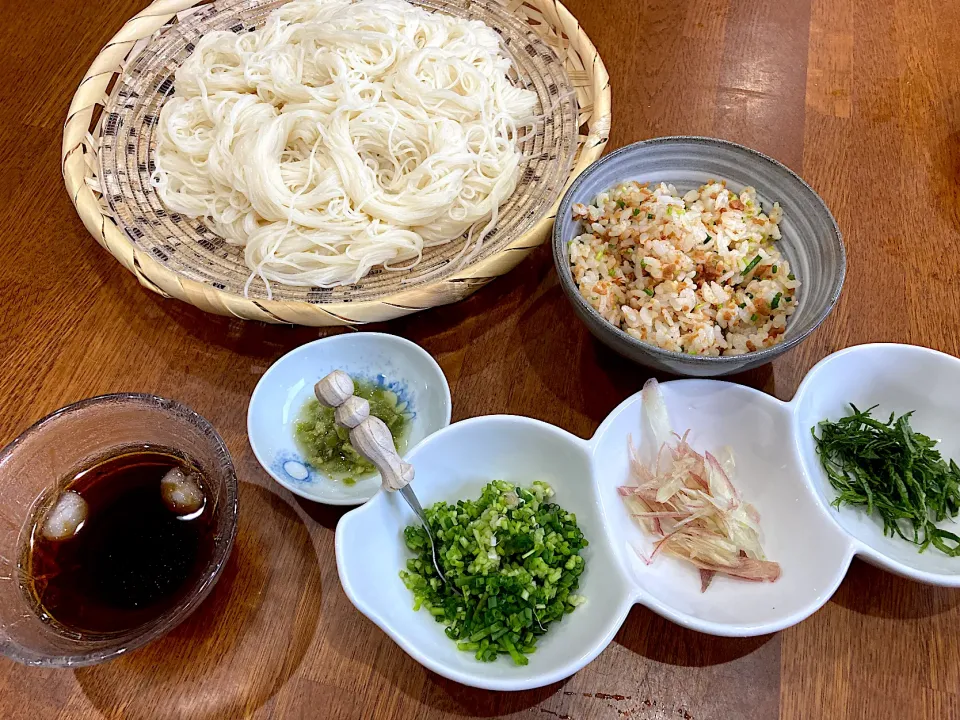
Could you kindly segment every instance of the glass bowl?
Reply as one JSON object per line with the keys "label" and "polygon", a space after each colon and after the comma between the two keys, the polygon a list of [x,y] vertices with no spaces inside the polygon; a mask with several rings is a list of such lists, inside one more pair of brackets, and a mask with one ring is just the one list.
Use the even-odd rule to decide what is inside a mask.
{"label": "glass bowl", "polygon": [[[150,395],[126,393],[98,396],[64,407],[34,424],[0,452],[0,654],[27,665],[55,667],[76,667],[99,663],[146,644],[171,630],[201,604],[216,583],[230,554],[236,532],[238,509],[238,486],[233,464],[222,438],[208,421],[180,403]],[[21,563],[26,547],[31,519],[38,504],[57,492],[84,466],[118,449],[147,443],[179,449],[194,459],[204,474],[214,514],[214,548],[207,565],[176,605],[148,623],[115,635],[80,640],[65,636],[40,620],[26,591]]]}

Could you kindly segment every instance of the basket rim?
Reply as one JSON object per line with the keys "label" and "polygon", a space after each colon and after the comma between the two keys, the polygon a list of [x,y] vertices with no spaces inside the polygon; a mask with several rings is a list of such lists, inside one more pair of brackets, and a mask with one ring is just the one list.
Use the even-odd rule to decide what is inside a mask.
{"label": "basket rim", "polygon": [[[375,299],[334,302],[248,298],[184,276],[163,265],[129,239],[103,207],[88,182],[99,174],[99,140],[89,132],[94,113],[106,106],[108,85],[123,72],[123,65],[135,43],[151,36],[181,11],[201,4],[205,0],[156,0],[126,22],[94,58],[73,96],[64,126],[61,154],[61,170],[70,199],[91,235],[147,288],[165,297],[176,297],[203,310],[218,314],[277,323],[312,325],[349,325],[390,319],[458,300],[473,290],[515,267],[531,250],[546,241],[562,197],[576,177],[601,156],[606,145],[610,126],[611,88],[605,66],[594,45],[575,18],[559,0],[496,0],[512,11],[524,5],[543,12],[551,27],[563,36],[565,49],[574,48],[581,58],[592,58],[590,69],[584,68],[587,81],[575,85],[588,89],[588,135],[578,138],[579,153],[557,198],[535,225],[500,251],[434,282],[387,294]],[[569,69],[568,55],[560,56]]]}

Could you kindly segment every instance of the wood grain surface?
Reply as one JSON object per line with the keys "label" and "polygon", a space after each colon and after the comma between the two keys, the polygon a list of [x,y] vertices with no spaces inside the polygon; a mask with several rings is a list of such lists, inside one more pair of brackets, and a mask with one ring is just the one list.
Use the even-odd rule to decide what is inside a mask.
{"label": "wood grain surface", "polygon": [[[340,511],[300,501],[273,483],[254,460],[245,435],[246,402],[259,377],[278,356],[318,336],[317,330],[264,326],[205,315],[148,293],[86,234],[62,188],[58,165],[61,124],[78,79],[99,48],[144,0],[51,0],[23,3],[3,0],[0,171],[0,443],[6,443],[34,420],[67,403],[106,391],[144,391],[176,398],[206,415],[224,435],[242,481],[240,534],[227,570],[210,598],[191,619],[160,641],[104,666],[70,671],[29,669],[0,659],[0,718],[408,718],[501,717],[547,720],[845,718],[946,718],[960,715],[960,593],[910,583],[856,561],[834,598],[809,620],[776,635],[744,640],[713,638],[680,629],[641,607],[633,610],[608,650],[571,679],[536,691],[507,694],[472,690],[442,679],[419,666],[349,604],[338,583],[332,544]],[[772,365],[734,379],[788,399],[809,367],[834,349],[869,341],[906,341],[960,354],[960,325],[957,321],[960,223],[960,62],[955,39],[960,3],[928,0],[569,0],[569,5],[596,44],[611,74],[615,115],[610,148],[661,134],[705,134],[731,139],[770,154],[799,172],[823,195],[843,229],[849,254],[848,284],[834,314],[811,339]],[[592,340],[562,295],[546,247],[465,302],[373,328],[405,336],[423,345],[442,365],[454,394],[454,420],[487,413],[526,413],[588,437],[614,405],[640,388],[648,374]]]}

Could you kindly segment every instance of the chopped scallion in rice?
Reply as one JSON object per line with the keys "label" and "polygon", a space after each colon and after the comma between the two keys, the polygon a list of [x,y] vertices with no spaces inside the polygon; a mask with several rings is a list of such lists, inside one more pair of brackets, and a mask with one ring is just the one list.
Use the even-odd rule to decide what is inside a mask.
{"label": "chopped scallion in rice", "polygon": [[781,210],[777,202],[765,215],[752,187],[735,194],[722,182],[711,182],[681,196],[673,185],[661,184],[654,187],[630,181],[598,196],[593,205],[575,204],[573,217],[583,223],[583,233],[569,243],[571,269],[582,296],[610,322],[635,338],[672,351],[702,355],[738,355],[774,345],[783,340],[787,319],[798,307],[793,301],[800,284],[777,248]]}

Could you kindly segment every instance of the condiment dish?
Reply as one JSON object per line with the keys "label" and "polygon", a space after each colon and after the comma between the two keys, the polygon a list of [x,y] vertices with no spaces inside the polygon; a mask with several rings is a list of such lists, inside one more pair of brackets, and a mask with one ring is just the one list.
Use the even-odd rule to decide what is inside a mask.
{"label": "condiment dish", "polygon": [[451,422],[451,400],[449,387],[441,368],[427,352],[411,341],[389,334],[361,332],[343,334],[317,340],[299,347],[277,360],[260,379],[251,397],[247,419],[248,437],[255,455],[262,466],[277,482],[294,493],[309,500],[336,505],[354,505],[363,503],[375,495],[380,486],[380,477],[376,474],[360,479],[354,485],[347,485],[310,466],[294,441],[294,427],[303,406],[313,395],[314,383],[338,368],[354,377],[374,381],[394,391],[402,402],[406,402],[412,416],[407,438],[408,449]]}
{"label": "condiment dish", "polygon": [[[814,190],[789,168],[757,151],[723,140],[704,137],[662,137],[639,142],[613,151],[593,164],[570,185],[559,206],[552,239],[554,261],[563,289],[577,314],[600,341],[635,362],[673,374],[701,377],[723,376],[765,364],[796,346],[825,320],[837,302],[845,276],[846,259],[840,231],[830,211]],[[782,238],[777,245],[801,283],[797,311],[788,319],[784,340],[779,344],[742,355],[711,357],[670,351],[636,339],[609,323],[582,297],[572,277],[567,243],[584,231],[572,215],[573,203],[591,204],[598,194],[629,180],[673,183],[681,194],[711,180],[726,180],[729,188],[738,191],[753,185],[765,209],[777,200],[783,209]]]}
{"label": "condiment dish", "polygon": [[629,478],[628,436],[639,446],[645,441],[641,394],[635,394],[607,416],[594,437],[593,468],[608,521],[608,529],[636,587],[638,601],[680,625],[715,635],[748,636],[775,632],[805,619],[827,601],[842,580],[851,559],[851,541],[829,520],[827,510],[816,500],[804,475],[793,444],[790,406],[760,391],[730,383],[706,380],[681,380],[661,384],[674,431],[681,433],[690,428],[689,442],[697,451],[718,453],[725,446],[732,448],[737,467],[731,481],[759,513],[763,547],[768,558],[779,563],[783,574],[773,583],[756,583],[718,575],[703,593],[698,570],[687,562],[662,554],[648,566],[637,551],[649,557],[653,541],[630,515],[617,490]]}
{"label": "condiment dish", "polygon": [[581,552],[587,564],[578,592],[589,601],[551,627],[540,640],[526,667],[515,666],[509,658],[490,663],[477,662],[472,653],[459,651],[427,611],[413,612],[413,597],[398,575],[413,554],[404,545],[403,528],[419,522],[398,493],[381,492],[372,501],[343,517],[337,527],[335,545],[341,584],[351,601],[420,663],[443,676],[467,685],[494,690],[519,690],[559,681],[594,659],[613,638],[633,603],[633,591],[605,527],[604,507],[592,478],[590,449],[585,442],[554,426],[529,418],[514,416],[484,416],[458,422],[426,439],[405,458],[415,467],[416,476],[412,484],[423,506],[477,496],[491,479],[504,479],[526,486],[536,480],[548,481],[557,493],[552,500],[574,514],[590,545]]}
{"label": "condiment dish", "polygon": [[[960,422],[957,410],[960,405],[960,359],[928,348],[896,344],[866,344],[847,348],[825,358],[807,374],[793,402],[795,428],[793,433],[805,471],[820,502],[829,508],[829,517],[854,540],[854,551],[865,560],[899,575],[930,584],[960,587],[960,558],[951,558],[932,547],[920,554],[915,546],[898,538],[884,535],[881,519],[846,505],[838,510],[830,506],[836,495],[817,457],[811,430],[820,420],[837,420],[850,412],[850,402],[863,411],[877,404],[874,416],[885,421],[892,411],[898,415],[913,411],[910,422],[913,429],[938,441],[937,448],[945,459],[960,461]],[[960,522],[948,519],[938,527],[960,534]]]}
{"label": "condiment dish", "polygon": [[[488,480],[505,479],[525,484],[544,479],[556,489],[554,501],[573,513],[590,544],[582,554],[587,562],[580,590],[587,602],[547,632],[526,667],[515,666],[508,657],[486,664],[459,650],[427,612],[413,612],[413,598],[398,575],[412,555],[403,544],[403,528],[416,520],[398,495],[385,492],[341,519],[336,532],[336,553],[341,582],[350,600],[419,662],[445,677],[476,687],[501,690],[527,689],[555,682],[579,670],[607,646],[635,602],[685,627],[714,635],[745,636],[768,634],[798,623],[820,608],[836,590],[855,555],[902,575],[933,584],[960,586],[957,562],[932,548],[921,554],[908,542],[883,536],[881,523],[855,508],[832,508],[834,493],[820,467],[809,431],[820,420],[841,417],[849,400],[865,408],[877,403],[884,413],[915,410],[915,428],[941,440],[944,457],[960,457],[953,409],[960,401],[960,360],[931,350],[901,345],[865,345],[842,351],[825,359],[808,374],[793,402],[783,402],[755,390],[727,382],[692,379],[662,383],[661,388],[675,431],[690,430],[689,442],[700,452],[732,447],[736,463],[733,484],[759,512],[765,555],[781,565],[782,576],[774,583],[749,582],[718,575],[704,593],[696,568],[664,554],[647,564],[651,541],[630,515],[616,488],[629,482],[628,438],[641,447],[645,441],[641,393],[631,396],[609,414],[591,440],[583,440],[544,422],[516,416],[488,416],[459,422],[431,436],[406,457],[416,469],[415,487],[424,504],[475,497]],[[906,378],[923,378],[923,387],[912,385]]]}

